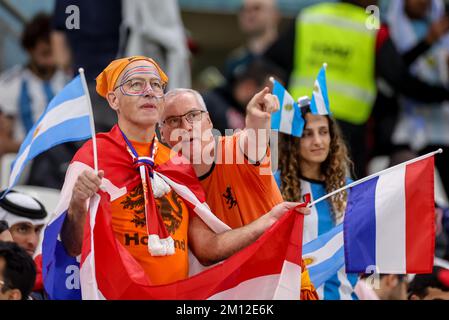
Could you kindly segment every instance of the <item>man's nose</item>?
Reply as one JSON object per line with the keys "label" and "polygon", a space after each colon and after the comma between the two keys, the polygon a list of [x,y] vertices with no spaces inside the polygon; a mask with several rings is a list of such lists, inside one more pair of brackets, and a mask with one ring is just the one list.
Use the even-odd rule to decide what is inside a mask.
{"label": "man's nose", "polygon": [[148,86],[143,93],[143,96],[146,97],[154,97],[156,96],[155,93],[151,87],[152,86]]}
{"label": "man's nose", "polygon": [[27,243],[31,248],[35,250],[37,247],[39,240],[39,235],[35,232],[33,232],[28,236]]}
{"label": "man's nose", "polygon": [[188,131],[192,131],[193,130],[193,126],[192,123],[189,122],[186,118],[187,117],[182,117],[181,120],[181,124],[180,128],[184,129]]}

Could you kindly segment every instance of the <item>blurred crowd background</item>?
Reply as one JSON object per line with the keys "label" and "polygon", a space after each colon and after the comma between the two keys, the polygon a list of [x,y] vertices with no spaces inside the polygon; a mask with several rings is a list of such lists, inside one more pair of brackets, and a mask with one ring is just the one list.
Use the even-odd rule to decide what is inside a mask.
{"label": "blurred crowd background", "polygon": [[[269,77],[274,76],[289,88],[294,87],[293,79],[298,69],[297,49],[308,50],[307,46],[298,44],[298,21],[302,10],[316,4],[335,1],[307,0],[169,0],[165,1],[147,0],[39,0],[0,0],[0,179],[2,189],[6,187],[11,163],[24,137],[50,101],[81,67],[85,69],[92,100],[97,131],[108,131],[116,121],[115,114],[95,92],[95,78],[114,58],[139,54],[155,58],[170,77],[169,88],[190,87],[202,92],[215,127],[219,130],[243,128],[246,105],[254,94],[269,83]],[[369,19],[377,30],[375,51],[359,58],[358,70],[374,70],[372,98],[368,99],[366,116],[356,117],[358,106],[348,106],[349,112],[338,112],[334,114],[342,130],[355,166],[354,180],[441,147],[445,152],[436,157],[437,257],[448,259],[449,214],[447,196],[449,192],[449,37],[448,0],[401,0],[381,1],[353,0],[348,2],[365,8],[376,4],[380,25]],[[23,177],[19,188],[40,199],[50,213],[54,206],[69,162],[82,142],[60,145],[37,157]],[[343,54],[322,47],[323,56],[329,55],[329,64],[332,54]],[[375,10],[367,12],[367,19],[373,14]],[[313,81],[309,86],[312,93]],[[330,62],[329,71],[334,67]]]}

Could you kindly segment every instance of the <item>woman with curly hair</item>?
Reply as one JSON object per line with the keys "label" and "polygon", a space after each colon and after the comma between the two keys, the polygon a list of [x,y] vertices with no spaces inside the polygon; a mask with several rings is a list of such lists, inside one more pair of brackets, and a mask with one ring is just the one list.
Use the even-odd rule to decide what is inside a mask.
{"label": "woman with curly hair", "polygon": [[[301,138],[288,135],[280,134],[279,141],[279,170],[275,176],[285,201],[301,201],[306,193],[310,193],[313,201],[347,184],[351,181],[349,177],[352,170],[352,163],[349,158],[347,148],[341,136],[340,130],[334,119],[326,115],[313,115],[308,105],[301,108],[305,121],[304,130]],[[303,243],[310,242],[342,222],[347,200],[347,192],[340,192],[327,200],[319,202],[312,208],[312,212],[304,220]],[[358,299],[353,291],[357,280],[357,275],[347,275],[343,268],[322,286],[317,291],[321,299],[337,300],[344,299]]]}

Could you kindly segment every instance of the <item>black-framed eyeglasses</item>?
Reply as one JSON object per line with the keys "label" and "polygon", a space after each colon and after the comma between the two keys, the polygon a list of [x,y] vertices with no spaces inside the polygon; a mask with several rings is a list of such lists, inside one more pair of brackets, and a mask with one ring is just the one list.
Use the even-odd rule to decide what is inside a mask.
{"label": "black-framed eyeglasses", "polygon": [[158,96],[162,96],[164,94],[165,84],[158,79],[152,79],[148,80],[141,78],[132,78],[122,83],[114,88],[113,90],[120,88],[124,95],[139,96],[143,95],[147,92],[149,88]]}
{"label": "black-framed eyeglasses", "polygon": [[188,123],[192,124],[201,120],[204,113],[208,113],[207,111],[201,110],[192,110],[182,115],[176,116],[172,116],[167,118],[162,122],[172,128],[178,128],[180,127],[182,123],[182,119],[184,118],[186,119]]}

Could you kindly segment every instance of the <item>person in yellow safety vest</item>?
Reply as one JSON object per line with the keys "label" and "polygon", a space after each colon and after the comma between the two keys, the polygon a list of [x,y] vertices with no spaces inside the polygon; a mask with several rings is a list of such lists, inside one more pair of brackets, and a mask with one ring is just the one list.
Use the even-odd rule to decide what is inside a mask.
{"label": "person in yellow safety vest", "polygon": [[356,177],[366,176],[365,168],[368,154],[367,123],[370,117],[377,95],[376,80],[382,79],[392,90],[394,94],[398,92],[422,101],[441,101],[449,98],[449,91],[442,87],[431,86],[415,78],[409,73],[401,55],[397,52],[389,37],[388,29],[380,24],[368,6],[377,4],[376,0],[347,0],[333,3],[322,3],[305,8],[298,15],[294,25],[289,29],[265,52],[263,57],[283,68],[290,76],[284,79],[289,91],[294,98],[311,94],[314,82],[319,70],[324,62],[329,63],[326,71],[328,91],[331,111],[341,128],[349,147],[354,165]]}

